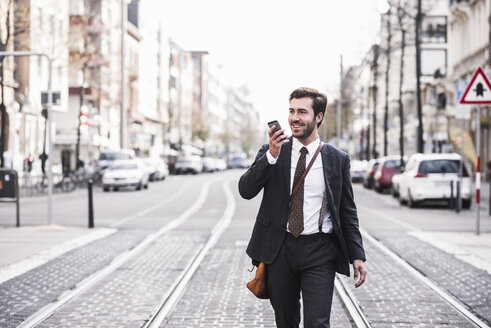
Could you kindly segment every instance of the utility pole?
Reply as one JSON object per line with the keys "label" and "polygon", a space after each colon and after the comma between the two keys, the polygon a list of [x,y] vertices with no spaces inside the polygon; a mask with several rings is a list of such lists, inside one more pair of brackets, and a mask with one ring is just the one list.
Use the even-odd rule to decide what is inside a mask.
{"label": "utility pole", "polygon": [[79,109],[79,113],[77,131],[77,132],[76,152],[75,153],[76,169],[77,171],[80,167],[79,163],[80,161],[80,157],[81,127],[81,122],[82,110],[84,102],[84,97],[85,91],[84,80],[80,88]]}
{"label": "utility pole", "polygon": [[377,145],[377,131],[376,127],[377,123],[377,117],[376,113],[377,109],[377,94],[378,90],[377,86],[378,74],[378,66],[379,52],[380,50],[378,45],[373,45],[373,61],[372,65],[373,75],[373,88],[372,86],[373,94],[372,93],[373,101],[373,121],[372,119],[373,127],[373,145],[372,154],[374,159],[378,158]]}
{"label": "utility pole", "polygon": [[343,96],[343,92],[342,88],[343,88],[342,84],[343,80],[343,72],[342,53],[340,56],[340,74],[339,97],[337,105],[337,145],[339,148],[341,141],[341,131],[342,127],[341,112],[341,103]]}
{"label": "utility pole", "polygon": [[385,101],[384,124],[384,156],[388,156],[388,138],[387,134],[388,130],[388,121],[389,103],[388,99],[389,93],[389,75],[391,64],[391,40],[392,36],[391,25],[391,5],[389,1],[389,8],[387,14],[387,20],[386,24],[387,28],[387,34],[386,57],[386,61],[385,84]]}
{"label": "utility pole", "polygon": [[421,33],[421,27],[422,13],[421,6],[422,0],[417,0],[417,11],[415,29],[416,60],[416,93],[417,111],[418,119],[417,142],[417,152],[422,153],[424,152],[423,127],[422,116],[421,91],[420,81],[421,73],[421,39],[420,41]]}
{"label": "utility pole", "polygon": [[120,101],[121,106],[120,111],[120,145],[121,149],[127,148],[126,139],[127,122],[126,103],[126,96],[125,92],[126,86],[126,75],[125,68],[126,64],[125,57],[126,53],[125,52],[126,23],[127,17],[127,0],[121,0],[121,90],[120,94],[121,98]]}
{"label": "utility pole", "polygon": [[403,25],[403,19],[404,15],[400,6],[397,10],[397,16],[401,33],[401,51],[399,71],[399,84],[398,97],[400,132],[399,141],[401,168],[404,164],[403,162],[404,152],[404,114],[402,98],[402,91],[404,76],[404,61],[406,42],[406,31]]}
{"label": "utility pole", "polygon": [[0,56],[0,70],[1,94],[0,111],[1,119],[0,117],[1,122],[0,149],[0,167],[4,168],[6,164],[4,160],[4,153],[6,142],[7,133],[6,130],[7,125],[6,122],[7,118],[6,107],[4,101],[4,56]]}
{"label": "utility pole", "polygon": [[368,84],[367,89],[367,101],[366,105],[367,111],[367,121],[368,123],[366,127],[366,133],[365,131],[367,141],[366,148],[365,147],[366,154],[365,156],[366,160],[370,160],[370,121],[369,117],[370,113],[369,111],[370,105],[370,95],[371,89],[370,84]]}

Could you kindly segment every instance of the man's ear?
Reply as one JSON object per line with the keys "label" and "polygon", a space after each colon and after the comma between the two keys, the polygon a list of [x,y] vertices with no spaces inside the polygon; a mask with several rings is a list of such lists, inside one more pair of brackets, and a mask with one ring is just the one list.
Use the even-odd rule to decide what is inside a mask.
{"label": "man's ear", "polygon": [[322,121],[323,117],[323,113],[321,112],[319,112],[316,117],[316,122],[318,123]]}

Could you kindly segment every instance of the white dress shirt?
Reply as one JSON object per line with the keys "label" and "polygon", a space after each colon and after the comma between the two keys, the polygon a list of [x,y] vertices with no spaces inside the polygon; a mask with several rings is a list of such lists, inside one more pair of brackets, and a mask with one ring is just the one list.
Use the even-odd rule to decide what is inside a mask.
{"label": "white dress shirt", "polygon": [[[304,229],[301,235],[306,235],[319,232],[318,226],[320,211],[325,190],[325,185],[322,158],[319,154],[304,180],[304,203],[303,207],[304,217]],[[293,182],[297,163],[300,156],[300,149],[305,146],[295,138],[291,138],[293,139],[291,158],[291,166],[290,195],[293,189]],[[306,146],[308,153],[306,156],[306,167],[308,166],[319,145],[320,141],[318,136],[313,142]],[[322,231],[328,233],[332,233],[332,223],[329,211],[327,208],[323,220]],[[269,164],[274,165],[277,161],[268,150],[266,154]]]}

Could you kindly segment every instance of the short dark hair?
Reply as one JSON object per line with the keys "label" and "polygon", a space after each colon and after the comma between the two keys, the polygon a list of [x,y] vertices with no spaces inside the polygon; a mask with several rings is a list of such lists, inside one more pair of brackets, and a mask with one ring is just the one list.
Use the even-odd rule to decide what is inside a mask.
{"label": "short dark hair", "polygon": [[316,127],[320,127],[324,117],[327,104],[327,99],[326,95],[313,88],[301,87],[296,89],[290,94],[289,101],[295,98],[296,99],[308,97],[312,99],[313,103],[314,115],[315,118],[321,111],[323,113],[323,117]]}

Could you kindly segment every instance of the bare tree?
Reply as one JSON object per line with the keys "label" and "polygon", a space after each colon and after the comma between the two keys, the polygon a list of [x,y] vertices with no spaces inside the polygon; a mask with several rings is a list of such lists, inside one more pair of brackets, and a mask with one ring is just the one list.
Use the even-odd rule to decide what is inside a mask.
{"label": "bare tree", "polygon": [[402,99],[402,90],[404,75],[404,61],[406,42],[406,32],[404,24],[404,20],[405,14],[400,2],[396,13],[400,31],[401,33],[401,44],[400,48],[401,52],[399,67],[399,93],[398,97],[399,113],[400,131],[399,142],[401,161],[401,167],[402,163],[404,154],[404,111]]}
{"label": "bare tree", "polygon": [[388,124],[389,102],[388,98],[389,94],[389,78],[391,66],[391,49],[392,29],[391,25],[392,15],[392,5],[390,1],[388,2],[389,8],[386,14],[386,23],[387,37],[386,42],[387,42],[385,51],[386,59],[385,84],[385,100],[384,123],[384,156],[388,156]]}

